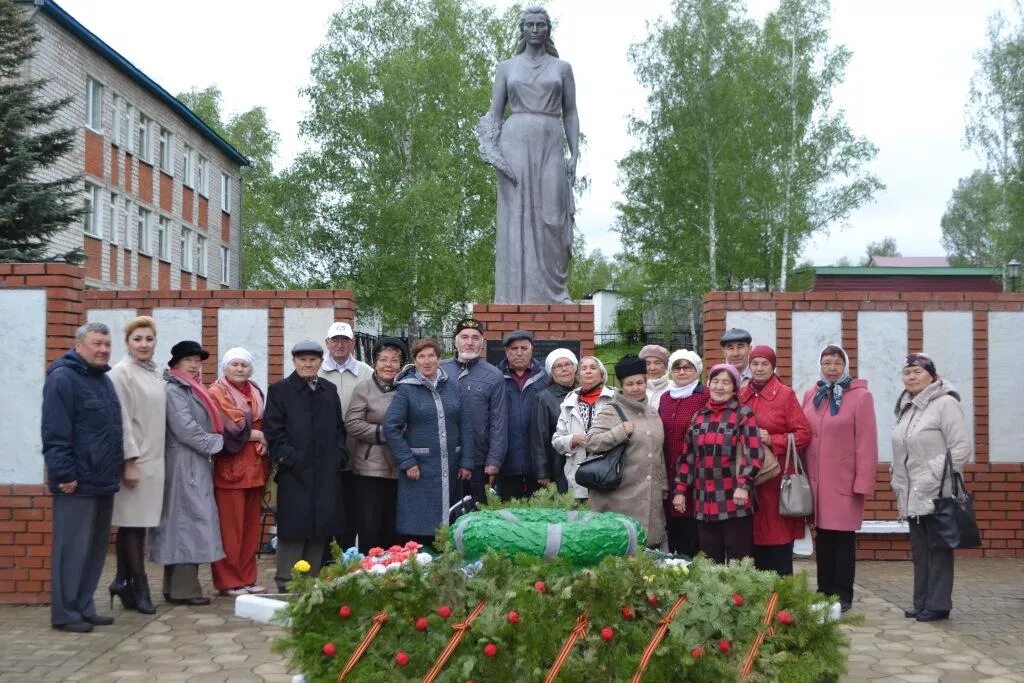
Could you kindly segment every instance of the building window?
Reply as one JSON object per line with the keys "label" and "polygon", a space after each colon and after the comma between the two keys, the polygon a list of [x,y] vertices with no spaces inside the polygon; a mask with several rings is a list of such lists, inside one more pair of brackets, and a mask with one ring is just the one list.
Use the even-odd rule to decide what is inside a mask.
{"label": "building window", "polygon": [[83,224],[85,233],[97,237],[101,237],[101,196],[99,187],[85,182],[85,191],[83,213]]}
{"label": "building window", "polygon": [[229,175],[225,173],[221,173],[221,188],[222,210],[227,213],[231,213],[231,179]]}
{"label": "building window", "polygon": [[194,187],[194,176],[195,155],[194,151],[189,145],[185,144],[183,154],[183,173],[182,180],[185,185],[190,187]]}
{"label": "building window", "polygon": [[161,216],[159,219],[157,240],[158,246],[158,254],[159,258],[166,261],[170,259],[170,241],[171,223],[169,219]]}
{"label": "building window", "polygon": [[143,254],[150,254],[152,249],[151,234],[152,229],[151,224],[151,220],[152,216],[149,210],[139,207],[136,228],[136,243],[139,252]]}
{"label": "building window", "polygon": [[192,270],[193,256],[193,244],[192,231],[183,226],[181,230],[180,246],[181,256],[181,269],[188,271]]}
{"label": "building window", "polygon": [[97,81],[88,76],[86,84],[86,103],[85,122],[88,127],[96,131],[100,131],[102,126],[102,94],[103,86]]}
{"label": "building window", "polygon": [[109,198],[109,203],[107,213],[107,221],[109,232],[109,240],[112,245],[119,244],[119,233],[117,220],[118,218],[117,212],[118,200],[119,198],[117,193],[111,192]]}
{"label": "building window", "polygon": [[170,131],[161,127],[159,141],[159,163],[161,171],[169,175],[173,175],[173,138]]}
{"label": "building window", "polygon": [[229,281],[230,277],[230,251],[228,246],[221,246],[221,283],[227,285],[231,283]]}
{"label": "building window", "polygon": [[195,256],[193,264],[194,268],[193,269],[196,274],[204,277],[207,275],[206,260],[206,238],[200,235],[196,237],[195,246]]}
{"label": "building window", "polygon": [[152,139],[153,125],[153,121],[143,114],[140,113],[138,131],[138,157],[148,163],[152,163],[153,143]]}
{"label": "building window", "polygon": [[135,131],[135,108],[130,103],[126,105],[126,116],[125,135],[124,148],[130,155],[134,149]]}
{"label": "building window", "polygon": [[121,145],[122,130],[123,100],[119,95],[114,94],[112,97],[112,118],[111,141],[114,145]]}
{"label": "building window", "polygon": [[196,188],[201,195],[209,197],[209,163],[207,159],[199,155],[197,168],[197,172]]}

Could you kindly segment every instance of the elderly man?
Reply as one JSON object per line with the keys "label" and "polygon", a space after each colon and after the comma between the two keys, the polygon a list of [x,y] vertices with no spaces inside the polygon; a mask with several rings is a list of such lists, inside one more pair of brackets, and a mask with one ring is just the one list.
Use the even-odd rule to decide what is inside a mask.
{"label": "elderly man", "polygon": [[[328,353],[318,372],[319,377],[331,382],[337,390],[343,416],[347,411],[349,403],[356,385],[370,379],[373,371],[370,366],[356,358],[354,353],[355,345],[354,333],[351,324],[341,321],[335,321],[329,328],[325,339]],[[355,519],[356,515],[355,502],[355,479],[347,467],[342,474],[342,495],[339,505],[337,524],[331,535],[344,549],[355,545]],[[354,443],[350,440],[347,446],[350,452],[354,451]],[[326,554],[325,561],[331,559]]]}
{"label": "elderly man", "polygon": [[731,328],[724,333],[720,340],[720,344],[722,348],[726,363],[736,368],[740,375],[741,384],[745,385],[750,379],[749,358],[752,346],[752,338],[749,332],[740,328]]}
{"label": "elderly man", "polygon": [[530,496],[539,486],[529,447],[530,423],[536,396],[549,385],[550,379],[542,364],[533,358],[533,338],[529,332],[517,330],[508,334],[503,342],[507,358],[499,364],[498,369],[503,373],[507,406],[507,441],[505,454],[497,480],[497,490],[503,500]]}
{"label": "elderly man", "polygon": [[304,339],[291,349],[294,372],[269,387],[265,409],[264,434],[269,444],[271,457],[277,462],[278,505],[277,510],[278,544],[275,581],[282,593],[297,560],[309,562],[311,573],[316,574],[321,567],[328,538],[336,530],[337,502],[341,495],[341,471],[347,462],[346,436],[338,394],[331,385],[317,377],[323,361],[323,348],[316,342]]}
{"label": "elderly man", "polygon": [[93,597],[103,569],[110,532],[114,494],[118,491],[124,460],[121,409],[114,387],[108,376],[111,340],[109,327],[100,323],[87,323],[77,330],[74,348],[51,365],[44,385],[41,429],[48,484],[53,496],[51,623],[54,629],[78,633],[92,632],[94,625],[108,625],[114,623],[111,617],[97,615]]}
{"label": "elderly man", "polygon": [[485,329],[479,321],[470,317],[462,320],[457,324],[455,336],[456,357],[442,362],[442,368],[449,377],[458,377],[461,391],[463,409],[469,412],[473,431],[476,459],[471,481],[472,494],[477,501],[486,502],[485,483],[497,476],[505,456],[507,439],[507,421],[506,396],[502,372],[483,358]]}

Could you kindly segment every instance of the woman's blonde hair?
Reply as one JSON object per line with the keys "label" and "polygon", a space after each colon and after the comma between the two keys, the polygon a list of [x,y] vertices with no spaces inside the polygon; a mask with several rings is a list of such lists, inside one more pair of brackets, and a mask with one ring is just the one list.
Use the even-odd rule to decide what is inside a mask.
{"label": "woman's blonde hair", "polygon": [[149,316],[138,316],[129,321],[125,326],[125,339],[126,341],[135,330],[142,328],[148,328],[152,330],[155,337],[157,334],[157,327],[153,318]]}

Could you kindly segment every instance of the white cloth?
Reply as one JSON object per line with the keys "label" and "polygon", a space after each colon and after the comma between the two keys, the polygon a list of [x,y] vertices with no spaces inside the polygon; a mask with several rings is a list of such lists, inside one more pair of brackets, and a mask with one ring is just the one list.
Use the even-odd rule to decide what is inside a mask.
{"label": "white cloth", "polygon": [[678,349],[669,356],[668,367],[670,372],[676,361],[681,359],[689,362],[696,370],[699,378],[703,372],[703,363],[700,355],[693,351],[686,349]]}
{"label": "white cloth", "polygon": [[568,349],[562,348],[556,348],[548,354],[545,360],[545,369],[548,375],[551,375],[553,365],[560,359],[568,359],[573,363],[574,367],[578,367],[579,362],[574,353]]}
{"label": "white cloth", "polygon": [[686,398],[692,395],[695,389],[701,381],[698,379],[691,383],[683,386],[674,386],[669,389],[670,396],[674,399]]}
{"label": "white cloth", "polygon": [[234,347],[225,352],[221,360],[220,367],[221,376],[223,375],[226,367],[232,360],[241,360],[245,362],[251,367],[255,368],[255,359],[252,354],[242,347]]}

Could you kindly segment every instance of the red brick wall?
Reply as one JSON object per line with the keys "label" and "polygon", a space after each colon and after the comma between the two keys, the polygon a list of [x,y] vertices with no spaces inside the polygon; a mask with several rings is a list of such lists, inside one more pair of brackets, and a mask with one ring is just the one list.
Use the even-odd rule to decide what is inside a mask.
{"label": "red brick wall", "polygon": [[110,182],[114,187],[118,187],[120,182],[120,153],[119,149],[116,145],[110,144]]}
{"label": "red brick wall", "polygon": [[183,186],[182,197],[182,209],[181,214],[183,219],[188,222],[193,222],[193,217],[194,195],[193,190]]}
{"label": "red brick wall", "polygon": [[160,187],[159,206],[162,211],[172,212],[173,188],[173,177],[161,172],[160,175]]}
{"label": "red brick wall", "polygon": [[199,195],[198,204],[198,226],[201,228],[208,228],[208,206],[209,200],[205,197]]}
{"label": "red brick wall", "polygon": [[500,339],[513,330],[520,329],[530,331],[536,339],[571,339],[580,341],[582,355],[592,355],[594,351],[594,325],[593,306],[589,304],[581,305],[527,305],[475,304],[473,308],[474,317],[484,324],[488,339]]}
{"label": "red brick wall", "polygon": [[83,127],[84,135],[85,159],[84,170],[89,174],[100,179],[104,178],[104,145],[103,138],[100,134]]}
{"label": "red brick wall", "polygon": [[149,204],[153,204],[153,167],[149,164],[139,159],[138,166],[138,180],[139,184],[138,191],[138,195],[139,199]]}
{"label": "red brick wall", "polygon": [[100,238],[90,235],[84,235],[84,241],[85,263],[84,261],[85,275],[90,278],[100,279],[102,275],[102,250],[103,242]]}
{"label": "red brick wall", "polygon": [[[882,291],[864,292],[817,292],[795,293],[735,292],[712,292],[704,297],[704,334],[705,366],[723,361],[718,340],[724,331],[727,311],[776,311],[778,352],[780,358],[792,357],[791,323],[793,311],[842,311],[843,346],[850,356],[851,374],[857,375],[857,312],[862,311],[901,311],[908,315],[907,340],[909,349],[920,349],[923,342],[923,312],[928,311],[972,311],[975,352],[973,397],[975,409],[975,462],[965,468],[965,482],[976,498],[975,505],[984,545],[981,549],[957,551],[962,554],[991,557],[1024,557],[1024,464],[989,463],[988,337],[987,322],[989,311],[1024,311],[1024,294],[977,292],[902,292]],[[909,543],[905,534],[860,534],[858,538],[858,557],[865,559],[909,559]],[[880,464],[876,474],[876,494],[865,503],[865,518],[869,520],[894,520],[897,516],[894,495],[889,484],[889,464]],[[791,363],[780,363],[779,373],[784,382],[790,383]]]}

